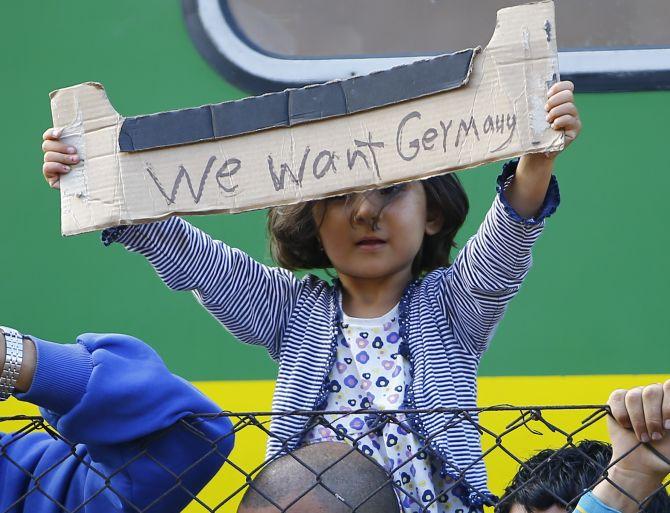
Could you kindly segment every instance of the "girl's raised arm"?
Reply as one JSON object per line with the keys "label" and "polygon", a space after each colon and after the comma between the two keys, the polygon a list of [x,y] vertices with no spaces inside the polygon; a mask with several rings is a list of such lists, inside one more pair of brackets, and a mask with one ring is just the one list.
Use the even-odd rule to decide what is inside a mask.
{"label": "girl's raised arm", "polygon": [[[273,358],[278,359],[285,326],[301,284],[290,272],[280,269],[267,267],[255,261],[243,252],[211,239],[208,235],[181,219],[173,218],[167,221],[108,230],[103,233],[104,243],[120,242],[129,250],[144,255],[154,267],[161,279],[173,290],[192,290],[198,299],[236,338],[244,342],[266,347]],[[60,130],[49,129],[44,132],[42,149],[44,153],[43,175],[51,188],[59,188],[60,176],[70,171],[70,165],[76,164],[79,160],[76,148],[60,142]]]}
{"label": "girl's raised arm", "polygon": [[[518,291],[531,265],[531,248],[541,233],[545,219],[554,212],[560,200],[556,179],[552,176],[553,162],[558,153],[524,155],[519,162],[514,161],[505,165],[503,173],[498,180],[498,195],[476,235],[470,239],[446,273],[438,296],[460,340],[471,353],[479,355],[484,351],[508,303]],[[547,120],[554,129],[564,130],[565,148],[578,137],[582,126],[573,96],[574,84],[565,81],[554,84],[549,90],[546,106]]]}
{"label": "girl's raised arm", "polygon": [[162,222],[108,230],[103,233],[103,243],[120,242],[130,251],[139,253],[147,258],[166,285],[173,290],[191,290],[200,303],[237,338],[246,343],[264,346],[275,360],[279,358],[281,340],[302,284],[290,271],[266,266],[256,261],[244,252],[212,238],[207,234],[180,218],[175,217]]}
{"label": "girl's raised arm", "polygon": [[452,325],[457,339],[469,352],[478,356],[483,353],[510,300],[516,295],[532,263],[531,248],[542,232],[545,218],[553,213],[559,202],[558,186],[555,177],[551,179],[540,213],[533,218],[523,220],[511,207],[502,194],[503,185],[514,176],[517,165],[516,160],[505,164],[503,173],[498,179],[500,191],[477,232],[465,245],[449,268],[439,275],[437,300]]}

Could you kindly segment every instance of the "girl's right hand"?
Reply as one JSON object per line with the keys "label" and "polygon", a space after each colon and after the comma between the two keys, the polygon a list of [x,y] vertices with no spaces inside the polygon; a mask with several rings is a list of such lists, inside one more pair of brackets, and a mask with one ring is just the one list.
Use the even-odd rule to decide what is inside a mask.
{"label": "girl's right hand", "polygon": [[43,175],[51,188],[60,189],[60,177],[70,171],[70,166],[79,163],[80,159],[75,148],[59,141],[63,129],[55,129],[49,128],[44,132],[42,148],[44,155]]}

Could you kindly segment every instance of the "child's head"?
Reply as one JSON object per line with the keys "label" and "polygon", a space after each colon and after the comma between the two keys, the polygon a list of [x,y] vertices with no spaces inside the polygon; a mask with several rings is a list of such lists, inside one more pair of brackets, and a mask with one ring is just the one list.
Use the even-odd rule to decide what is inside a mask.
{"label": "child's head", "polygon": [[268,220],[272,254],[279,265],[292,270],[302,269],[335,268],[338,272],[365,278],[381,278],[397,272],[409,266],[414,277],[449,264],[449,258],[456,234],[465,220],[469,205],[465,192],[456,176],[449,174],[372,191],[271,209]]}

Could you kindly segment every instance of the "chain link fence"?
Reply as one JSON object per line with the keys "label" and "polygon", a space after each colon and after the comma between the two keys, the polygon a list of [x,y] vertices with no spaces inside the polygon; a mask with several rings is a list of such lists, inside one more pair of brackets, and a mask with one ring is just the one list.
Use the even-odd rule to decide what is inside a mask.
{"label": "chain link fence", "polygon": [[[585,406],[498,406],[484,409],[427,411],[423,410],[283,413],[259,412],[192,416],[165,430],[124,448],[125,461],[116,468],[95,463],[95,452],[66,440],[41,417],[24,416],[0,417],[0,432],[5,433],[0,450],[0,478],[3,466],[22,476],[24,491],[9,504],[1,498],[7,487],[0,481],[0,513],[22,513],[34,494],[42,494],[53,506],[53,511],[72,513],[85,512],[98,496],[112,494],[117,505],[130,512],[173,511],[175,494],[188,498],[185,512],[236,512],[244,496],[245,513],[256,511],[264,513],[298,511],[302,501],[331,502],[335,506],[321,511],[388,512],[378,506],[381,495],[395,492],[397,511],[417,512],[468,511],[467,506],[448,504],[465,489],[473,496],[480,496],[488,511],[508,513],[514,503],[524,503],[529,494],[571,512],[582,495],[605,479],[635,503],[641,512],[670,511],[670,502],[667,497],[668,481],[647,497],[636,498],[635,490],[622,490],[609,477],[609,448],[604,444],[595,444],[601,452],[593,453],[594,444],[584,440],[606,439],[607,407],[598,405]],[[475,426],[482,438],[483,453],[494,498],[484,490],[470,490],[464,478],[470,468],[459,468],[454,464],[455,475],[441,481],[445,486],[430,497],[419,497],[411,485],[412,476],[403,471],[427,456],[423,450],[387,461],[383,472],[369,446],[375,440],[388,442],[390,429],[417,436],[424,448],[432,441],[421,436],[407,419],[435,413],[443,414],[445,431],[463,422]],[[328,440],[348,443],[330,460],[314,456],[317,445],[312,445],[312,454],[302,454],[300,450],[266,460],[248,454],[258,454],[268,437],[277,438],[285,449],[293,446],[292,441],[281,439],[270,427],[271,419],[281,415],[301,416],[306,425],[300,437],[321,431]],[[169,435],[175,429],[183,430],[182,436],[199,437],[207,447],[206,451],[179,473],[173,471],[163,456],[151,452],[156,441]],[[138,505],[116,485],[129,467],[139,461],[154,468],[150,476],[169,484],[155,487],[155,495],[149,504]],[[63,455],[46,468],[23,467],[10,448],[27,437],[32,437],[36,444],[58,444]],[[65,482],[76,467],[85,467],[94,477],[84,492],[72,490],[81,500],[66,502],[43,483],[61,471]],[[209,439],[197,427],[199,422],[211,422],[226,416],[232,423],[236,446],[228,457],[220,451],[221,439]],[[185,477],[206,459],[218,458],[222,468],[209,485],[195,493]],[[590,480],[574,497],[563,496],[551,479],[565,479],[565,469],[570,474],[572,464],[575,477],[584,468]],[[625,453],[622,458],[634,451],[654,451],[663,461],[668,461],[648,445],[638,444]],[[362,419],[365,425],[351,429],[352,421]],[[278,477],[280,493],[273,489],[272,480]],[[347,472],[359,477],[347,482]],[[150,489],[154,485],[149,481],[140,484]],[[551,469],[557,465],[568,465],[561,470]],[[340,464],[344,474],[335,472]],[[378,470],[376,479],[367,479]]]}

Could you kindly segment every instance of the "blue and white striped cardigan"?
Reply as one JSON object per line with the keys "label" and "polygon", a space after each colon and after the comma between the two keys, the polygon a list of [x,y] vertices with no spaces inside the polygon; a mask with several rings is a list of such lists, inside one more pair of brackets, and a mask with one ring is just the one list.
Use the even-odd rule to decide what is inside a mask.
{"label": "blue and white striped cardigan", "polygon": [[[340,288],[311,275],[299,280],[288,270],[261,265],[243,252],[214,239],[176,216],[166,221],[105,231],[102,237],[106,244],[117,241],[131,251],[143,254],[152,264],[163,281],[173,290],[191,290],[202,305],[237,338],[245,343],[263,345],[279,366],[272,411],[317,410],[325,402],[327,378],[334,362]],[[498,195],[477,233],[467,242],[450,267],[437,269],[409,285],[400,303],[400,319],[403,350],[410,363],[412,379],[403,405],[405,409],[476,408],[477,387],[476,378],[479,361],[508,303],[517,292],[531,265],[531,248],[543,229],[544,218],[552,214],[559,203],[558,185],[553,177],[540,213],[536,218],[523,220],[513,211],[500,192],[516,170],[516,160],[506,164],[498,183]],[[463,472],[466,478],[459,494],[467,505],[477,507],[490,502],[476,414],[469,419],[444,413],[412,415],[412,425],[423,437],[431,437],[429,450],[442,466],[443,475],[459,478]],[[269,456],[294,449],[300,444],[307,420],[306,416],[278,416],[272,421],[268,450]]]}

